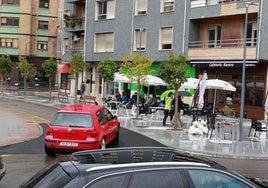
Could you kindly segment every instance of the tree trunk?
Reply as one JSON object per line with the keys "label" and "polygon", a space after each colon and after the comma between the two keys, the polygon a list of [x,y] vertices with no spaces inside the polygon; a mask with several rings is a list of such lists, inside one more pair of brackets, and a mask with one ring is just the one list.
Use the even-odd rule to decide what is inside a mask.
{"label": "tree trunk", "polygon": [[77,97],[78,83],[78,74],[76,74],[75,85],[75,91],[74,98],[74,102],[77,103]]}
{"label": "tree trunk", "polygon": [[139,113],[139,103],[140,99],[139,101],[140,97],[140,77],[138,77],[137,86],[137,94],[136,109],[137,109],[136,112],[136,119],[138,119]]}
{"label": "tree trunk", "polygon": [[51,102],[51,77],[49,77],[49,99]]}
{"label": "tree trunk", "polygon": [[1,74],[0,73],[1,79],[1,93],[3,93],[3,86],[4,76]]}

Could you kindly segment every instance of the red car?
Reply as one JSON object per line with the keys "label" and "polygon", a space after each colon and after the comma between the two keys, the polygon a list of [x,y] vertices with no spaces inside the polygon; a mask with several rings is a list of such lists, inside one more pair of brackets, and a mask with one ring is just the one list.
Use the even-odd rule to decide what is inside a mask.
{"label": "red car", "polygon": [[47,128],[45,138],[45,151],[47,155],[55,155],[56,152],[63,151],[65,152],[94,149],[104,149],[107,145],[113,141],[119,141],[119,137],[120,123],[117,117],[112,114],[108,109],[103,106],[94,105],[90,104],[71,104],[63,107],[56,113],[54,117],[51,121]]}

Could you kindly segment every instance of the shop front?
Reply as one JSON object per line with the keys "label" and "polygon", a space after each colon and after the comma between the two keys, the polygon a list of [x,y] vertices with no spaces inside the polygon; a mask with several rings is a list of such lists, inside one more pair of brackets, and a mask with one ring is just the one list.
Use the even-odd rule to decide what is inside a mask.
{"label": "shop front", "polygon": [[[205,91],[204,100],[206,106],[212,106],[215,104],[216,111],[223,111],[227,107],[233,111],[232,115],[235,116],[240,117],[240,106],[242,75],[242,62],[225,62],[215,61],[213,62],[191,62],[191,65],[196,68],[197,75],[202,75],[205,69],[209,79],[219,79],[224,80],[228,82],[233,85],[237,90],[233,92],[231,91],[208,89]],[[267,64],[263,62],[258,63],[253,61],[247,61],[246,67],[245,82],[245,95],[244,108],[245,112],[244,117],[249,118],[256,118],[260,120],[264,119],[265,114],[263,105],[266,94],[266,84]],[[231,104],[227,99],[228,97],[231,98]]]}

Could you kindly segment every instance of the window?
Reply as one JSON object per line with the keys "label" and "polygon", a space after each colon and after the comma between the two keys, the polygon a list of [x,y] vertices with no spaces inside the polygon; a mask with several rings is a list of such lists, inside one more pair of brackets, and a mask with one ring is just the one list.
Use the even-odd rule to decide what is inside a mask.
{"label": "window", "polygon": [[[247,42],[246,45],[249,46],[256,46],[257,38],[257,23],[255,22],[251,23],[248,23],[247,28],[247,38],[246,36],[247,40],[246,38]],[[244,36],[245,25],[244,23],[243,26],[243,34]]]}
{"label": "window", "polygon": [[232,176],[229,176],[226,174],[215,171],[203,170],[188,170],[189,172],[190,177],[192,180],[195,187],[219,187],[250,187],[245,183],[239,180]]}
{"label": "window", "polygon": [[162,27],[160,30],[160,50],[168,50],[172,49],[172,45],[173,33],[173,28],[171,27]]}
{"label": "window", "polygon": [[48,30],[48,22],[46,21],[39,21],[38,25],[38,29],[41,29]]}
{"label": "window", "polygon": [[174,0],[162,0],[161,3],[162,3],[161,8],[161,12],[170,12],[174,10]]}
{"label": "window", "polygon": [[18,39],[11,39],[5,38],[1,38],[0,40],[1,42],[0,47],[9,48],[18,48]]}
{"label": "window", "polygon": [[4,26],[19,26],[19,18],[6,17],[2,17],[1,20],[1,25]]}
{"label": "window", "polygon": [[135,15],[143,15],[147,13],[147,0],[136,0],[135,3],[136,10]]}
{"label": "window", "polygon": [[39,8],[49,8],[49,0],[40,0],[39,3]]}
{"label": "window", "polygon": [[109,19],[114,18],[115,12],[115,5],[114,0],[97,0],[96,3],[96,18],[94,19],[98,20]]}
{"label": "window", "polygon": [[21,0],[2,0],[2,4],[14,4],[19,5],[20,1]]}
{"label": "window", "polygon": [[221,45],[220,43],[221,41],[221,26],[217,26],[217,25],[215,26],[209,26],[208,29],[208,47],[211,48],[217,47]]}
{"label": "window", "polygon": [[134,49],[138,51],[143,50],[143,52],[146,48],[146,37],[145,39],[146,30],[143,28],[139,28],[141,29],[136,29],[135,32],[135,36]]}
{"label": "window", "polygon": [[95,47],[94,52],[113,52],[114,38],[113,33],[111,32],[107,33],[99,33],[95,34]]}
{"label": "window", "polygon": [[38,50],[47,50],[47,42],[38,42],[38,46],[37,44],[38,47]]}

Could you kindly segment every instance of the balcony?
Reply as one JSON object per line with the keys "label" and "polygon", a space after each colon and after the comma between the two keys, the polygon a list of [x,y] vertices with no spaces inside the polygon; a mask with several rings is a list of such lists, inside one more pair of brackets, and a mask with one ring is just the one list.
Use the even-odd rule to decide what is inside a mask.
{"label": "balcony", "polygon": [[85,27],[85,21],[84,17],[77,16],[73,15],[70,16],[66,14],[64,16],[64,20],[66,27],[66,29],[64,30],[71,32],[80,31],[84,31]]}
{"label": "balcony", "polygon": [[[228,39],[230,40],[209,41],[193,41],[189,43],[188,58],[190,60],[239,60],[243,59],[244,49],[244,40],[242,39]],[[246,43],[247,48],[246,59],[255,59],[257,58],[256,47],[256,39],[254,38],[252,39],[247,39],[247,45]]]}

